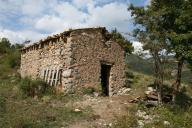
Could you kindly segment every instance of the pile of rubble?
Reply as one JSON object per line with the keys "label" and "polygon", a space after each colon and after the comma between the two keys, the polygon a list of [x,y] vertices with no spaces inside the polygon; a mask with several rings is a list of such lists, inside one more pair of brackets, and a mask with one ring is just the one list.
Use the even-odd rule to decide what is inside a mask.
{"label": "pile of rubble", "polygon": [[[145,96],[143,97],[139,96],[129,101],[129,103],[135,103],[142,102],[147,106],[157,106],[158,104],[158,95],[157,90],[152,87],[148,87],[147,90],[146,92],[145,90]],[[162,97],[163,102],[171,102],[172,98],[172,95],[168,94],[164,94]]]}
{"label": "pile of rubble", "polygon": [[117,95],[128,95],[131,90],[131,88],[124,87],[122,88],[118,91]]}

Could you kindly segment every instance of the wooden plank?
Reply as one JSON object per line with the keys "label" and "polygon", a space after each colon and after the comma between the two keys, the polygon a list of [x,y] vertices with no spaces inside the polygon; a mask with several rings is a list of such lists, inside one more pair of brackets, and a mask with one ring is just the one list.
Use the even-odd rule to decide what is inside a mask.
{"label": "wooden plank", "polygon": [[45,70],[43,69],[42,68],[40,78],[43,79]]}
{"label": "wooden plank", "polygon": [[47,70],[45,68],[43,71],[43,76],[42,78],[45,82],[46,74]]}
{"label": "wooden plank", "polygon": [[52,76],[50,77],[52,77],[50,81],[50,85],[53,86],[53,82],[55,73],[56,69],[55,71],[56,68],[53,68],[52,72]]}
{"label": "wooden plank", "polygon": [[47,82],[48,70],[48,68],[44,69],[46,70],[44,78],[45,82]]}
{"label": "wooden plank", "polygon": [[59,69],[61,68],[57,67],[56,72],[56,76],[54,86],[58,86],[57,85],[59,78]]}
{"label": "wooden plank", "polygon": [[47,83],[50,84],[50,78],[52,73],[52,69],[50,67],[48,75],[48,79]]}

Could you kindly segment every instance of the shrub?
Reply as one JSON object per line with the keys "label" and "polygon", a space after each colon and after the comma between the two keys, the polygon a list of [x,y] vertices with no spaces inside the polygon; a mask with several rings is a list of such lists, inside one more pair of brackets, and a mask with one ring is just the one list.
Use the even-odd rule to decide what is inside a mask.
{"label": "shrub", "polygon": [[125,72],[125,78],[126,76],[125,85],[124,86],[128,88],[130,88],[134,81],[134,76],[133,72],[132,72],[128,70],[126,71]]}
{"label": "shrub", "polygon": [[126,78],[132,78],[133,80],[134,76],[133,72],[129,71],[126,71],[125,74]]}
{"label": "shrub", "polygon": [[1,96],[0,97],[0,113],[5,111],[5,98]]}
{"label": "shrub", "polygon": [[14,68],[20,66],[20,54],[16,52],[12,55],[9,55],[8,58],[8,63],[11,68]]}
{"label": "shrub", "polygon": [[96,93],[96,89],[92,87],[84,87],[82,90],[83,94],[92,95],[95,91]]}
{"label": "shrub", "polygon": [[54,89],[49,86],[48,84],[43,81],[39,79],[35,80],[33,80],[29,78],[23,78],[25,79],[21,79],[20,86],[20,88],[22,92],[25,96],[29,96],[33,97],[36,96],[41,97],[41,96],[46,94],[50,94],[54,93]]}

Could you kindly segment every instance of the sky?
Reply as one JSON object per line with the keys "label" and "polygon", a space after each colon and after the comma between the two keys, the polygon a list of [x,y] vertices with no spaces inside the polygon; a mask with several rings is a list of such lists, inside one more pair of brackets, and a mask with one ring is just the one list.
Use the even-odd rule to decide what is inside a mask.
{"label": "sky", "polygon": [[[21,43],[27,40],[32,40],[30,41],[35,42],[50,35],[51,35],[65,31],[69,29],[83,28],[90,27],[106,27],[109,31],[116,28],[119,32],[124,33],[128,33],[132,31],[134,27],[130,12],[127,9],[129,4],[131,3],[138,6],[145,6],[149,4],[150,0],[0,0],[0,38],[5,37],[9,39],[13,43]],[[140,45],[138,42],[134,41],[134,45]]]}

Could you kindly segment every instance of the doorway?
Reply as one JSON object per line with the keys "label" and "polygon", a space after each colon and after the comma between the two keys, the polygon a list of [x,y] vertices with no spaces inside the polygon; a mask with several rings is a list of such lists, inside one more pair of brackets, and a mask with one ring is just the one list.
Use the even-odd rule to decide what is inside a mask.
{"label": "doorway", "polygon": [[109,96],[109,79],[110,75],[111,65],[101,64],[101,83],[102,95],[105,96]]}

